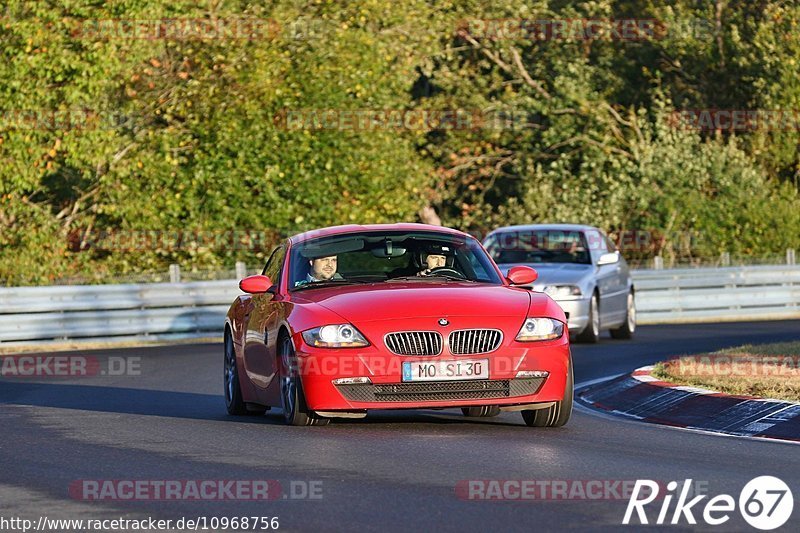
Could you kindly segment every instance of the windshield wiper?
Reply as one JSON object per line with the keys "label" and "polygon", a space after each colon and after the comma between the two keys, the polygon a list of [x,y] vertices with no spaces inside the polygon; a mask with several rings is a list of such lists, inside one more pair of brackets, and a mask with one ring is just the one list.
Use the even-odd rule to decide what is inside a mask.
{"label": "windshield wiper", "polygon": [[311,288],[318,288],[334,286],[340,285],[363,284],[367,284],[371,282],[360,280],[352,280],[338,279],[336,280],[329,280],[309,282],[302,285],[291,288],[290,290],[295,291],[303,290]]}

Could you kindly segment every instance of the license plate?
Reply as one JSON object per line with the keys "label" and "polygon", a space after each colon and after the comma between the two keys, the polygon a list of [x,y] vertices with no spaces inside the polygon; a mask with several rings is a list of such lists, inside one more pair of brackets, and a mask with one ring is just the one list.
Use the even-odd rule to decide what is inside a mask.
{"label": "license plate", "polygon": [[402,381],[406,382],[413,381],[445,381],[458,380],[489,379],[489,359],[475,360],[439,361],[403,362],[403,370]]}

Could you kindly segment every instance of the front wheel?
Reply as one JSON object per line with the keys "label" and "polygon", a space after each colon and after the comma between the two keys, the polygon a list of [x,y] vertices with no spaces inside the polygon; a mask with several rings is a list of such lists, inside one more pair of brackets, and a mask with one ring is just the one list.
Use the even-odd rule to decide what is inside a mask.
{"label": "front wheel", "polygon": [[636,328],[636,311],[634,294],[632,290],[628,295],[627,300],[626,320],[624,324],[618,328],[610,330],[612,338],[617,339],[630,339],[632,338]]}
{"label": "front wheel", "polygon": [[226,331],[224,339],[224,395],[227,412],[232,415],[243,415],[248,414],[247,408],[242,396],[236,363],[236,356],[231,335]]}
{"label": "front wheel", "polygon": [[302,387],[302,382],[298,372],[294,348],[289,337],[284,336],[280,342],[280,351],[279,356],[281,367],[280,387],[284,419],[288,425],[297,426],[326,425],[331,420],[317,417],[307,407]]}
{"label": "front wheel", "polygon": [[598,343],[600,336],[600,321],[598,295],[594,293],[590,301],[589,314],[589,319],[588,323],[582,332],[578,335],[577,340],[581,342],[592,343]]}
{"label": "front wheel", "polygon": [[471,407],[467,407],[461,408],[463,414],[467,417],[492,417],[496,416],[500,414],[500,407],[492,405],[487,405],[485,406]]}
{"label": "front wheel", "polygon": [[526,425],[532,427],[560,427],[566,424],[570,418],[573,405],[574,380],[572,366],[572,361],[570,357],[566,386],[563,399],[547,409],[529,410],[523,410],[521,413]]}

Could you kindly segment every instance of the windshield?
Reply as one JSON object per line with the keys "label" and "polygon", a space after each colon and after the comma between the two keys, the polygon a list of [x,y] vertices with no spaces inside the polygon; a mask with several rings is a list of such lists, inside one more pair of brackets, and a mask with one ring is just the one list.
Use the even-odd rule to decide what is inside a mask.
{"label": "windshield", "polygon": [[517,230],[496,233],[487,238],[485,245],[487,250],[497,264],[542,263],[558,263],[591,264],[591,258],[584,233],[580,231],[552,230]]}
{"label": "windshield", "polygon": [[504,283],[490,260],[476,239],[433,232],[422,232],[382,231],[354,233],[312,239],[292,246],[289,268],[289,288],[295,290],[336,284],[390,282],[394,280],[426,282],[448,280],[498,284]]}

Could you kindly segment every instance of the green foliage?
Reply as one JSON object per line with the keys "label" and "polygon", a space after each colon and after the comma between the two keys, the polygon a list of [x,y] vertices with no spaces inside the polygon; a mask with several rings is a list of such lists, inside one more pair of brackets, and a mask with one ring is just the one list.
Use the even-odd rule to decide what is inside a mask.
{"label": "green foliage", "polygon": [[[782,50],[780,60],[771,59],[760,42],[776,24],[770,17],[752,13],[746,4],[725,8],[718,32],[713,9],[683,2],[668,8],[643,2],[593,2],[537,12],[542,18],[573,19],[643,18],[661,20],[667,29],[663,38],[639,41],[494,39],[457,40],[432,77],[431,101],[492,109],[509,109],[532,118],[525,128],[467,136],[453,133],[424,147],[436,161],[440,178],[434,187],[448,224],[487,229],[503,224],[555,221],[590,223],[611,230],[648,231],[657,236],[650,251],[670,259],[713,258],[725,251],[742,256],[767,256],[800,245],[800,207],[796,187],[780,182],[795,164],[798,131],[744,133],[740,135],[688,131],[670,116],[674,108],[797,109],[795,83],[777,84],[796,56],[797,40],[770,41]],[[515,7],[508,5],[500,15],[495,4],[476,18],[509,17]],[[780,95],[780,106],[767,103],[769,93]],[[769,153],[757,146],[771,146]],[[790,12],[796,20],[800,10]]]}
{"label": "green foliage", "polygon": [[[448,2],[367,0],[355,3],[314,0],[261,3],[242,0],[203,3],[130,0],[115,3],[10,0],[0,24],[0,284],[46,283],[71,274],[92,278],[155,269],[176,261],[190,268],[229,268],[236,259],[259,264],[266,251],[204,245],[177,247],[158,242],[132,251],[73,250],[105,232],[140,231],[227,232],[247,229],[266,232],[268,242],[291,232],[333,224],[414,221],[422,207],[434,206],[446,225],[485,231],[503,223],[570,221],[596,224],[609,230],[646,229],[666,236],[652,251],[673,257],[718,255],[720,251],[758,256],[800,247],[800,202],[796,191],[798,131],[711,134],[681,130],[668,120],[673,108],[799,108],[797,25],[800,9],[775,0],[758,9],[744,2],[727,3],[719,14],[711,3],[680,1],[668,6],[641,0],[568,3],[543,1]],[[657,39],[623,42],[603,39],[538,41],[519,35],[499,39],[462,32],[466,20],[610,18],[656,18],[674,30]],[[494,125],[461,131],[408,129],[336,130],[288,127],[283,119],[290,110],[451,110],[456,108],[498,118]],[[97,27],[112,20],[261,20],[255,39],[148,39],[100,34]],[[675,235],[695,234],[689,250]]]}

